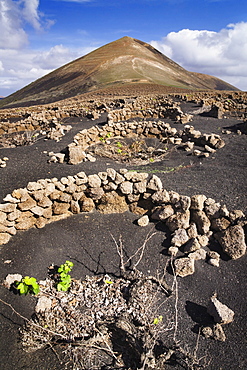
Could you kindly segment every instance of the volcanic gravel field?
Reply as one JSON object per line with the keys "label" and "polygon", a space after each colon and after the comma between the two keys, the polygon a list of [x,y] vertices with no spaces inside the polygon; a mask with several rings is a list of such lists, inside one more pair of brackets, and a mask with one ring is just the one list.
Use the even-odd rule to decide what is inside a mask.
{"label": "volcanic gravel field", "polygon": [[[69,259],[75,264],[71,276],[78,278],[102,273],[115,274],[119,273],[119,258],[112,236],[118,241],[121,235],[127,255],[133,254],[153,229],[156,233],[147,244],[139,269],[146,274],[154,274],[164,268],[169,257],[166,252],[165,232],[163,228],[152,223],[145,227],[140,227],[135,222],[138,216],[129,212],[105,215],[94,212],[86,214],[80,214],[48,225],[41,229],[33,228],[24,232],[18,232],[8,243],[0,247],[0,278],[2,282],[7,274],[18,273],[44,279],[47,275],[47,268],[53,263],[59,265]],[[205,368],[215,370],[247,369],[246,334],[247,330],[246,309],[247,305],[246,294],[247,288],[246,269],[247,255],[233,261],[222,254],[219,267],[212,266],[203,261],[196,261],[196,270],[193,275],[178,279],[178,292],[177,311],[178,319],[177,338],[181,346],[192,353],[197,345],[197,328],[207,321],[206,307],[213,293],[217,292],[219,300],[236,312],[234,322],[224,326],[227,341],[221,342],[199,336],[197,358],[205,356]],[[241,209],[246,215],[247,209],[247,145],[246,134],[238,135],[234,132],[228,135],[221,133],[223,128],[232,129],[239,121],[232,118],[218,119],[199,115],[195,115],[191,124],[203,133],[215,133],[221,135],[226,145],[207,158],[198,158],[178,149],[172,151],[161,161],[142,166],[128,166],[128,170],[139,170],[143,172],[154,173],[161,179],[166,190],[173,190],[183,195],[204,194],[227,206],[228,210]],[[94,163],[86,162],[73,166],[68,164],[46,163],[49,158],[43,151],[58,152],[66,148],[78,131],[106,121],[103,114],[99,120],[78,119],[78,123],[72,123],[72,130],[59,142],[39,140],[31,146],[0,149],[0,158],[9,157],[7,166],[0,169],[0,200],[15,189],[26,186],[28,182],[44,178],[63,177],[83,171],[88,175],[111,168],[118,169],[126,167],[109,159],[99,158]],[[63,348],[58,349],[58,354],[49,347],[33,353],[27,353],[22,350],[19,335],[19,328],[24,322],[11,308],[0,302],[0,368],[6,370],[50,370],[72,368],[60,363],[58,355]],[[19,314],[29,318],[33,315],[36,298],[32,296],[18,296],[7,290],[4,286],[0,286],[0,299],[12,305]],[[163,316],[175,317],[176,297],[171,295]],[[166,369],[186,369],[185,365],[171,360]],[[198,108],[194,103],[182,103],[181,107],[184,113]],[[169,286],[173,283],[173,275],[168,271],[165,277]],[[182,129],[183,125],[175,123],[168,119],[171,126]]]}

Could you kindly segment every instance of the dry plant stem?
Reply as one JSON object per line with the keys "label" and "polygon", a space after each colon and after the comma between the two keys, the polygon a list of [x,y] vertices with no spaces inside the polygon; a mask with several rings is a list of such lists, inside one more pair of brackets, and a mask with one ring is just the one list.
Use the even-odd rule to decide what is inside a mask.
{"label": "dry plant stem", "polygon": [[146,280],[150,280],[154,283],[155,283],[164,291],[167,296],[170,296],[172,292],[172,291],[162,277],[162,280],[159,279],[153,276],[149,276],[144,278]]}
{"label": "dry plant stem", "polygon": [[48,345],[54,353],[58,360],[60,364],[64,364],[63,363],[60,358],[54,347],[53,347],[51,343],[47,342],[49,343],[47,343]]}
{"label": "dry plant stem", "polygon": [[[143,257],[147,242],[154,236],[157,232],[150,234],[152,231],[154,227],[149,231],[149,232],[146,237],[143,244],[137,250],[132,256],[131,255],[125,263],[124,260],[123,247],[121,235],[119,241],[119,246],[116,240],[112,234],[110,234],[116,246],[117,252],[120,258],[120,268],[121,272],[126,272],[126,270],[125,266],[141,251],[140,256],[137,262],[134,264],[133,269],[136,269]],[[172,292],[168,285],[164,282],[163,275],[162,280],[158,279],[153,276],[149,276],[144,279],[146,280],[150,280],[155,283],[163,289],[165,293],[169,296]]]}
{"label": "dry plant stem", "polygon": [[126,262],[124,262],[123,248],[121,236],[120,237],[119,242],[119,246],[116,240],[112,234],[110,234],[116,246],[117,252],[120,258],[120,267],[121,271],[125,272],[126,270],[125,266],[141,251],[140,256],[137,262],[134,264],[133,269],[136,269],[143,257],[144,251],[147,243],[157,232],[150,234],[152,231],[154,227],[149,231],[149,232],[146,237],[143,244],[137,249],[135,253],[128,258]]}
{"label": "dry plant stem", "polygon": [[96,328],[95,328],[98,333],[99,333],[102,338],[102,339],[107,347],[107,349],[104,349],[108,351],[109,351],[116,361],[119,362],[118,358],[116,357],[113,351],[108,344],[104,338],[103,334]]}
{"label": "dry plant stem", "polygon": [[[135,270],[141,261],[144,253],[144,251],[147,243],[156,233],[157,235],[157,232],[153,233],[150,235],[149,235],[154,228],[155,227],[153,227],[148,234],[142,246],[139,248],[138,249],[135,254],[131,257],[129,258],[131,259],[136,256],[136,255],[141,249],[141,253],[140,256],[138,260],[134,265]],[[128,260],[126,263],[127,263],[130,261]]]}
{"label": "dry plant stem", "polygon": [[173,338],[173,339],[176,344],[177,339],[176,339],[178,327],[178,283],[177,278],[174,267],[173,263],[173,259],[171,256],[171,266],[174,277],[174,281],[172,287],[172,292],[174,289],[174,285],[175,287],[175,326]]}
{"label": "dry plant stem", "polygon": [[134,268],[136,268],[140,262],[143,256],[145,248],[147,243],[157,232],[150,234],[154,228],[154,226],[149,232],[146,237],[143,244],[139,247],[133,255],[129,257],[127,261],[123,264],[125,265],[127,264],[141,251],[140,257],[139,257],[138,261],[134,264]]}
{"label": "dry plant stem", "polygon": [[[193,355],[179,346],[178,348],[177,346],[178,351],[181,353],[185,356],[185,360],[182,360],[186,365],[188,368],[189,369],[193,370],[195,369],[194,365],[196,365],[198,367],[202,367],[199,363],[200,361]],[[188,364],[188,359],[192,361],[192,363],[190,364]]]}
{"label": "dry plant stem", "polygon": [[48,332],[52,334],[60,337],[64,339],[66,339],[66,337],[61,334],[55,332],[41,326],[28,319],[19,313],[14,309],[12,305],[4,301],[0,298],[0,302],[1,302],[11,308],[11,309],[14,313],[25,321],[29,323],[29,324],[34,326],[44,331]]}
{"label": "dry plant stem", "polygon": [[119,246],[118,243],[117,244],[116,240],[112,234],[110,234],[116,246],[116,249],[120,259],[120,269],[122,273],[125,272],[124,260],[123,251],[122,237],[120,234],[119,242]]}
{"label": "dry plant stem", "polygon": [[199,341],[201,333],[201,328],[199,328],[197,338],[195,347],[193,355],[196,359],[197,357],[197,353],[199,346]]}

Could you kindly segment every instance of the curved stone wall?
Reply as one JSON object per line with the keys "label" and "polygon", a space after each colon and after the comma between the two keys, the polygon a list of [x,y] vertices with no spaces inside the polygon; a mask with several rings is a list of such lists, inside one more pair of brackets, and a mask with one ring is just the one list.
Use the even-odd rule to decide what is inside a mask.
{"label": "curved stone wall", "polygon": [[[217,149],[224,147],[225,143],[218,134],[202,134],[199,130],[195,130],[192,125],[185,125],[183,130],[178,130],[170,126],[170,124],[162,121],[155,122],[147,121],[132,121],[130,122],[110,122],[102,127],[94,126],[86,130],[86,128],[75,135],[73,143],[69,144],[68,148],[69,158],[69,164],[77,164],[83,161],[90,160],[85,151],[92,145],[102,142],[106,143],[109,139],[116,138],[134,138],[138,138],[156,137],[163,142],[179,145],[187,151],[191,151],[194,155],[207,157]],[[195,149],[194,151],[194,145],[202,147],[202,151]]]}
{"label": "curved stone wall", "polygon": [[29,182],[26,188],[17,189],[4,198],[4,203],[0,204],[0,244],[6,244],[17,232],[27,230],[32,227],[43,228],[47,224],[83,212],[91,212],[95,210],[102,213],[119,213],[130,211],[139,215],[138,225],[145,226],[151,220],[155,222],[162,222],[169,228],[171,235],[171,246],[167,252],[175,256],[178,252],[183,253],[183,257],[177,259],[175,264],[178,275],[185,276],[194,272],[194,260],[208,258],[213,264],[217,265],[219,260],[219,254],[211,251],[206,252],[204,248],[211,244],[212,239],[217,239],[223,250],[231,258],[235,259],[241,257],[246,251],[244,227],[247,223],[243,212],[239,210],[229,211],[226,206],[218,203],[214,200],[203,195],[185,196],[173,191],[168,191],[164,189],[160,178],[155,175],[150,176],[146,173],[130,172],[123,168],[119,172],[109,167],[107,171],[87,176],[83,171],[74,176],[49,179],[41,179],[36,182]]}

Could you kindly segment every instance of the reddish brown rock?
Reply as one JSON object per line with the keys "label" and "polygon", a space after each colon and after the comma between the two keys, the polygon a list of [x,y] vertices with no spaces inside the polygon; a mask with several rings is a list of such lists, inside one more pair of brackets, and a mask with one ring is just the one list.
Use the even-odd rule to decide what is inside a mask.
{"label": "reddish brown rock", "polygon": [[129,208],[127,204],[124,196],[119,196],[116,192],[112,191],[112,192],[104,194],[100,201],[100,203],[97,208],[100,212],[105,214],[116,213],[121,213],[126,212]]}
{"label": "reddish brown rock", "polygon": [[68,203],[60,203],[55,201],[53,204],[53,211],[54,215],[60,215],[65,213],[69,210],[70,204]]}
{"label": "reddish brown rock", "polygon": [[232,259],[237,259],[243,256],[246,252],[245,234],[243,229],[240,225],[236,225],[230,227],[224,231],[214,234],[215,237],[219,242],[224,252],[229,255]]}

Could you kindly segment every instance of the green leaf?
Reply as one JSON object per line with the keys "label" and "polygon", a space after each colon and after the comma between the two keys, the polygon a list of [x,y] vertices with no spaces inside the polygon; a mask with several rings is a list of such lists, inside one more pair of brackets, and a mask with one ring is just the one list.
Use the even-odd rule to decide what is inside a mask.
{"label": "green leaf", "polygon": [[153,321],[153,324],[157,325],[159,323],[159,319],[157,318],[156,317]]}
{"label": "green leaf", "polygon": [[21,281],[16,283],[16,287],[21,295],[30,293],[31,294],[38,294],[40,290],[40,288],[35,278],[27,276],[25,276]]}
{"label": "green leaf", "polygon": [[67,291],[68,288],[61,283],[58,283],[57,286],[57,290],[60,291]]}
{"label": "green leaf", "polygon": [[68,276],[66,272],[62,271],[60,274],[60,278],[62,279],[66,277],[67,276]]}
{"label": "green leaf", "polygon": [[156,325],[162,322],[163,318],[163,317],[161,314],[158,318],[157,316],[153,321],[153,325],[154,324]]}
{"label": "green leaf", "polygon": [[24,277],[22,281],[24,281],[22,282],[28,285],[31,285],[36,284],[36,279],[33,277],[25,276],[27,277]]}
{"label": "green leaf", "polygon": [[17,288],[19,291],[21,295],[29,293],[28,292],[28,286],[22,282],[20,282],[17,287]]}
{"label": "green leaf", "polygon": [[37,284],[34,286],[33,284],[33,290],[32,288],[33,291],[34,296],[35,295],[39,293],[40,289],[39,285]]}
{"label": "green leaf", "polygon": [[105,283],[108,284],[113,284],[113,282],[109,280],[105,280]]}
{"label": "green leaf", "polygon": [[72,268],[74,265],[74,263],[70,261],[66,260],[65,264],[68,266]]}
{"label": "green leaf", "polygon": [[64,283],[70,283],[71,282],[71,278],[70,275],[67,275],[60,280]]}
{"label": "green leaf", "polygon": [[58,291],[66,291],[69,289],[71,282],[71,276],[67,273],[71,271],[71,270],[74,265],[73,262],[66,260],[66,262],[59,267],[58,270],[58,271],[60,275],[60,282],[56,285]]}

